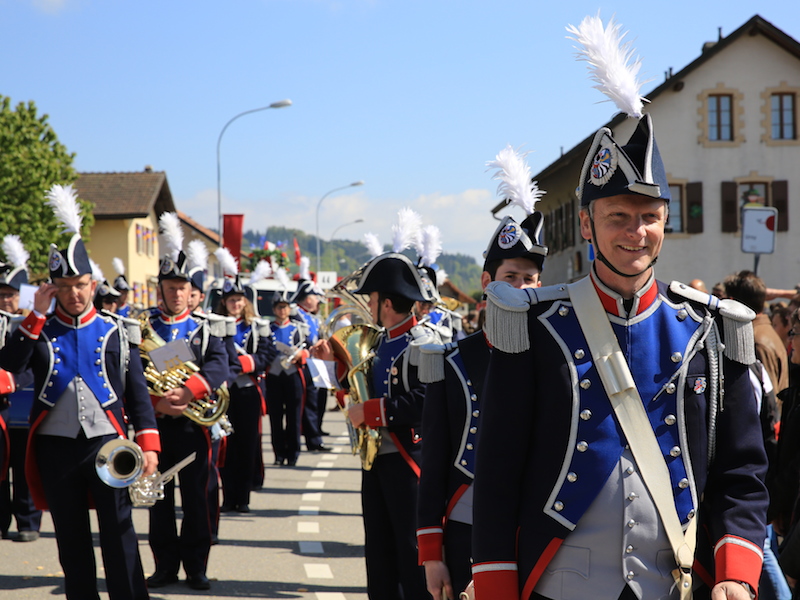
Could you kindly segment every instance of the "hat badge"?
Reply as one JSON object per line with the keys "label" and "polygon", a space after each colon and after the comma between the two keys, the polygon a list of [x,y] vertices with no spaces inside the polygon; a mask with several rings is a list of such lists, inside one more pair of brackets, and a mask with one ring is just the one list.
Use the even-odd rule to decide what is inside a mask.
{"label": "hat badge", "polygon": [[56,250],[53,250],[50,255],[49,264],[49,271],[56,271],[60,269],[63,263],[63,258],[60,252]]}
{"label": "hat badge", "polygon": [[601,147],[595,155],[590,169],[591,175],[589,182],[598,186],[603,185],[609,181],[616,171],[618,160],[613,148],[609,147]]}
{"label": "hat badge", "polygon": [[174,261],[170,257],[165,257],[162,261],[161,268],[161,274],[166,275],[170,273],[174,269],[175,265]]}
{"label": "hat badge", "polygon": [[498,235],[498,245],[503,249],[507,249],[516,244],[520,237],[520,226],[514,222],[510,222],[502,229]]}

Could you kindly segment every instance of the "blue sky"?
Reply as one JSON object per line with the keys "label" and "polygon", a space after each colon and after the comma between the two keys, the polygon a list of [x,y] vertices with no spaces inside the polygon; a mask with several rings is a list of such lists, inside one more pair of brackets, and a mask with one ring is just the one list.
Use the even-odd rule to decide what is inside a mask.
{"label": "blue sky", "polygon": [[703,43],[732,32],[756,13],[794,37],[800,39],[800,3],[792,1],[590,2],[403,0],[229,0],[223,1],[0,0],[0,33],[7,55],[0,65],[0,92],[16,102],[33,100],[75,157],[79,172],[139,171],[147,165],[166,173],[177,207],[209,227],[217,223],[216,143],[224,124],[237,114],[289,97],[294,106],[246,115],[227,128],[221,146],[223,212],[245,214],[245,228],[262,230],[269,225],[293,226],[314,234],[317,202],[326,192],[361,179],[366,184],[329,195],[320,208],[320,235],[325,240],[342,224],[337,237],[360,240],[368,230],[388,244],[397,210],[408,205],[442,230],[445,250],[479,257],[496,225],[488,211],[497,202],[496,185],[484,164],[508,143],[531,151],[528,160],[534,174],[611,118],[615,110],[591,86],[584,64],[576,61],[564,27],[599,11],[604,20],[614,16],[629,33],[643,61],[644,93],[658,86],[671,66],[676,72],[698,56]]}

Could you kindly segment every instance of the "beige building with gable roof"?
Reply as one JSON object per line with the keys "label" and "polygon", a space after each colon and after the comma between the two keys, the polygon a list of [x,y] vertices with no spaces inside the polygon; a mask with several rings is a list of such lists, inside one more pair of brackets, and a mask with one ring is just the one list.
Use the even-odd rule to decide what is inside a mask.
{"label": "beige building with gable roof", "polygon": [[[646,112],[652,115],[656,140],[666,167],[672,198],[665,248],[657,267],[658,278],[665,281],[703,279],[709,287],[734,271],[754,268],[754,255],[741,252],[741,208],[750,193],[756,192],[759,201],[778,210],[774,254],[761,255],[758,272],[770,288],[792,288],[800,279],[800,142],[797,111],[800,100],[800,43],[757,15],[728,36],[703,45],[701,55],[677,73],[668,72],[666,80],[647,95]],[[544,241],[550,248],[543,280],[548,284],[573,280],[589,272],[589,245],[580,238],[577,215],[580,208],[575,193],[585,156],[595,131],[532,178],[548,193],[537,206],[546,215]],[[637,122],[619,114],[605,125],[622,144],[629,138]],[[491,212],[499,213],[506,204],[500,203]]]}

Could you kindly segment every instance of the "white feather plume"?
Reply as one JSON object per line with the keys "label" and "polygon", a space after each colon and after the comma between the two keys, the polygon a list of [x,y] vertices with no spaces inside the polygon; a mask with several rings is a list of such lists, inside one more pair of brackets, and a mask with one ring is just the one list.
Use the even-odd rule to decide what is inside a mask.
{"label": "white feather plume", "polygon": [[282,287],[284,291],[288,290],[290,285],[290,280],[287,272],[285,268],[280,267],[274,272],[275,279],[279,282]]}
{"label": "white feather plume", "polygon": [[257,264],[250,277],[249,284],[251,285],[257,282],[268,278],[272,273],[272,268],[269,262],[265,260],[260,260]]}
{"label": "white feather plume", "polygon": [[398,213],[398,220],[396,224],[392,226],[393,242],[393,251],[399,253],[410,247],[418,244],[422,222],[421,216],[410,208],[402,208]]}
{"label": "white feather plume", "polygon": [[188,242],[186,251],[187,263],[187,268],[192,269],[199,268],[204,271],[208,269],[208,263],[209,253],[208,248],[204,242],[198,239],[193,239]]}
{"label": "white feather plume", "polygon": [[507,199],[509,203],[519,206],[529,215],[534,212],[536,204],[546,192],[539,189],[536,181],[532,181],[531,171],[525,160],[527,153],[521,154],[509,144],[497,154],[495,159],[486,163],[487,169],[497,169],[492,178],[500,181],[497,191],[498,195]]}
{"label": "white feather plume", "polygon": [[52,208],[57,219],[61,222],[64,227],[63,233],[80,233],[82,223],[82,219],[76,193],[71,185],[63,186],[55,183],[46,194],[47,204]]}
{"label": "white feather plume", "polygon": [[104,283],[105,279],[103,272],[98,264],[93,260],[89,259],[92,271],[92,279],[100,283]]}
{"label": "white feather plume", "polygon": [[310,259],[306,256],[301,256],[300,260],[299,271],[299,275],[300,279],[311,280],[310,269]]}
{"label": "white feather plume", "polygon": [[422,228],[420,239],[420,250],[421,264],[424,266],[432,266],[436,261],[442,252],[442,246],[441,233],[438,227],[434,225],[429,225]]}
{"label": "white feather plume", "polygon": [[123,260],[115,256],[112,260],[112,266],[118,275],[124,276],[125,272],[125,266]]}
{"label": "white feather plume", "polygon": [[3,254],[8,262],[16,268],[22,267],[23,269],[27,269],[27,262],[30,258],[30,254],[24,247],[18,235],[9,234],[3,238],[2,247]]}
{"label": "white feather plume", "polygon": [[383,246],[380,242],[376,234],[372,233],[366,233],[364,236],[365,240],[365,244],[369,253],[371,258],[374,258],[378,256],[383,253]]}
{"label": "white feather plume", "polygon": [[437,288],[441,287],[445,283],[448,278],[448,274],[443,268],[439,268],[439,269],[435,271],[436,277],[436,284]]}
{"label": "white feather plume", "polygon": [[159,218],[159,225],[162,243],[173,260],[177,261],[183,246],[183,232],[178,215],[173,212],[164,212]]}
{"label": "white feather plume", "polygon": [[573,36],[566,36],[578,43],[578,59],[588,62],[591,79],[597,83],[594,88],[599,90],[616,104],[617,108],[631,117],[641,118],[643,112],[643,103],[648,101],[640,95],[641,88],[644,82],[637,79],[642,62],[638,57],[634,59],[634,50],[631,43],[623,41],[628,32],[621,33],[621,26],[612,18],[605,29],[599,15],[594,17],[588,16],[584,18],[579,27],[568,25],[567,30]]}
{"label": "white feather plume", "polygon": [[220,264],[225,275],[234,276],[238,275],[238,266],[236,260],[228,249],[224,247],[221,247],[214,251],[214,254]]}

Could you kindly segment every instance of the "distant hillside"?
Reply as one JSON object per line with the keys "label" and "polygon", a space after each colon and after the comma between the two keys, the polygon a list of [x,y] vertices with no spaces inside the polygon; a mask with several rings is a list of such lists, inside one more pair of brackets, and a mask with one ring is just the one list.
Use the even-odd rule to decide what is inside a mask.
{"label": "distant hillside", "polygon": [[[249,230],[244,233],[243,247],[256,250],[262,248],[265,240],[281,246],[287,256],[291,273],[297,273],[297,268],[294,261],[293,239],[296,239],[302,255],[307,256],[311,262],[311,270],[316,272],[316,237],[300,230],[281,227],[270,227],[265,233]],[[369,252],[362,242],[336,239],[332,241],[320,240],[320,271],[336,271],[341,276],[351,273],[369,259]],[[437,262],[438,266],[446,271],[450,280],[460,289],[467,294],[472,295],[480,290],[480,277],[482,269],[471,256],[460,254],[451,254],[443,253]]]}

